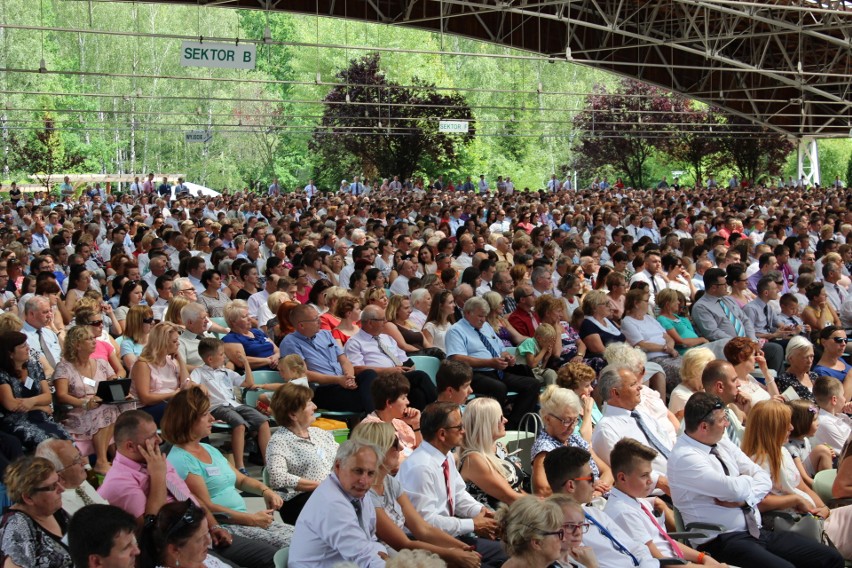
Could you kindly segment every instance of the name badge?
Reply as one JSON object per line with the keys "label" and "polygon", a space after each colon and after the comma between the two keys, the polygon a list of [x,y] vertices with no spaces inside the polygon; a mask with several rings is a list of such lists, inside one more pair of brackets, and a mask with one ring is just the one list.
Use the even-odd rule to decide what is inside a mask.
{"label": "name badge", "polygon": [[32,389],[33,385],[34,385],[34,381],[31,377],[27,377],[26,381],[25,381],[24,385],[26,390]]}
{"label": "name badge", "polygon": [[206,466],[205,468],[208,476],[213,477],[219,476],[220,474],[220,469],[216,466]]}
{"label": "name badge", "polygon": [[92,379],[87,377],[83,377],[83,383],[87,386],[92,387],[96,387],[97,383],[96,381]]}

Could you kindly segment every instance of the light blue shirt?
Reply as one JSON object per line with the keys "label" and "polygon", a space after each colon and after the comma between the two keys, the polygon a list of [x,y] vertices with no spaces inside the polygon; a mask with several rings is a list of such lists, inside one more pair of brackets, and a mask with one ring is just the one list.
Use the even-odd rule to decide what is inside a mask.
{"label": "light blue shirt", "polygon": [[[461,355],[481,359],[490,359],[494,357],[477,334],[475,328],[464,318],[453,325],[447,333],[445,338],[446,356]],[[503,352],[503,345],[490,325],[486,321],[479,330],[498,355]],[[481,367],[480,370],[489,371],[493,368]]]}
{"label": "light blue shirt", "polygon": [[321,330],[313,338],[309,338],[296,331],[284,337],[280,345],[280,352],[282,357],[291,354],[298,354],[303,358],[309,370],[315,372],[328,375],[339,376],[343,375],[343,370],[338,360],[340,356],[344,354],[343,350],[339,347],[329,331]]}

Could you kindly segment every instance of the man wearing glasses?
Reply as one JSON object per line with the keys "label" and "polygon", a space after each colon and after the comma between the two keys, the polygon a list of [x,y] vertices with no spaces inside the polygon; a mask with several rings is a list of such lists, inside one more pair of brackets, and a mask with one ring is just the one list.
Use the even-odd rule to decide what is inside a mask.
{"label": "man wearing glasses", "polygon": [[[711,268],[704,273],[705,294],[695,302],[692,312],[693,319],[699,335],[712,342],[737,337],[748,337],[753,340],[757,341],[753,323],[734,300],[726,295],[728,290],[725,271],[718,268]],[[780,345],[769,342],[762,346],[763,352],[770,369],[780,372],[784,358],[784,352]]]}
{"label": "man wearing glasses", "polygon": [[642,543],[632,539],[603,511],[596,507],[588,506],[592,499],[597,478],[592,472],[590,463],[591,455],[587,450],[573,446],[562,446],[548,453],[544,460],[544,468],[548,483],[554,492],[570,495],[583,506],[586,521],[591,526],[586,530],[582,524],[573,525],[572,530],[577,531],[589,530],[583,537],[583,544],[589,547],[593,550],[599,566],[610,568],[658,568],[659,562],[651,556],[649,549]]}
{"label": "man wearing glasses", "polygon": [[789,531],[769,531],[762,529],[758,504],[770,497],[772,482],[769,473],[757,465],[725,436],[727,420],[723,400],[709,393],[699,392],[691,396],[684,409],[684,433],[678,440],[671,455],[669,468],[672,499],[686,523],[701,522],[719,524],[724,530],[704,539],[691,539],[699,551],[707,553],[722,562],[730,562],[740,566],[818,566],[828,568],[841,568],[845,562],[838,551]]}
{"label": "man wearing glasses", "polygon": [[457,469],[452,450],[461,445],[465,435],[459,405],[447,402],[437,402],[427,406],[421,415],[420,427],[423,441],[403,463],[397,477],[414,506],[427,523],[469,544],[474,545],[477,552],[482,555],[482,566],[500,566],[508,559],[500,544],[496,540],[498,525],[493,511],[476,501],[465,489],[465,483]]}
{"label": "man wearing glasses", "polygon": [[606,406],[604,414],[594,429],[592,440],[592,447],[596,455],[610,466],[610,455],[618,441],[625,437],[637,440],[656,449],[658,454],[653,461],[653,470],[651,477],[655,488],[665,493],[669,493],[667,477],[668,456],[672,447],[671,439],[658,425],[654,419],[637,408],[641,400],[642,380],[629,369],[607,366],[601,372],[598,386]]}
{"label": "man wearing glasses", "polygon": [[35,456],[44,458],[51,462],[56,470],[62,485],[65,489],[62,495],[62,508],[69,516],[73,516],[78,510],[87,505],[94,504],[107,504],[107,500],[100,496],[92,486],[88,483],[86,467],[88,461],[73,444],[70,440],[62,440],[51,438],[40,443],[36,449]]}

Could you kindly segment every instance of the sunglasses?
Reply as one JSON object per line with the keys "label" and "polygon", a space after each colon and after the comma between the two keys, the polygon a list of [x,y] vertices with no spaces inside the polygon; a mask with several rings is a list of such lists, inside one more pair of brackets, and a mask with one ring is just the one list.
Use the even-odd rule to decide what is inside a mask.
{"label": "sunglasses", "polygon": [[151,324],[155,322],[154,318],[143,318],[142,322],[146,324]]}
{"label": "sunglasses", "polygon": [[62,486],[58,480],[52,484],[47,486],[42,487],[38,487],[31,490],[31,493],[48,492],[54,492]]}
{"label": "sunglasses", "polygon": [[98,327],[102,327],[104,324],[105,323],[101,320],[98,321],[88,322],[87,325],[92,326]]}
{"label": "sunglasses", "polygon": [[717,410],[724,409],[724,405],[721,401],[717,401],[709,411],[701,418],[700,422],[706,422],[711,415]]}
{"label": "sunglasses", "polygon": [[200,519],[203,512],[200,508],[195,505],[192,501],[187,499],[188,507],[186,511],[166,532],[166,541],[174,534],[189,526],[196,524]]}
{"label": "sunglasses", "polygon": [[841,344],[847,344],[849,341],[849,339],[845,337],[832,337],[831,339],[834,343]]}

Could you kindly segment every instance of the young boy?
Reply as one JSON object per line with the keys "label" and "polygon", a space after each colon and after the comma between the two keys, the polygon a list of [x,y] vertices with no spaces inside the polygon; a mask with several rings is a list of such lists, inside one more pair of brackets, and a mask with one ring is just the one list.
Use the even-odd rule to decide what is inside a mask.
{"label": "young boy", "polygon": [[844,393],[843,383],[833,377],[823,376],[814,381],[813,391],[814,397],[820,409],[819,416],[819,425],[814,436],[815,440],[819,443],[825,444],[834,450],[835,455],[840,455],[844,446],[852,431],[852,420],[843,413],[848,412],[849,408],[844,408],[847,402]]}
{"label": "young boy", "polygon": [[243,475],[248,475],[244,463],[244,454],[246,430],[257,431],[259,448],[264,459],[267,445],[270,438],[270,428],[266,417],[256,409],[239,403],[234,394],[234,387],[255,388],[250,366],[243,352],[241,362],[246,374],[245,379],[235,372],[225,367],[224,343],[220,339],[204,338],[199,342],[198,353],[205,364],[191,372],[190,379],[197,384],[203,384],[207,389],[211,404],[211,414],[218,420],[226,422],[232,429],[232,448],[235,466]]}
{"label": "young boy", "polygon": [[557,378],[556,370],[546,368],[545,364],[552,354],[556,352],[556,341],[561,339],[557,337],[555,328],[551,324],[543,323],[535,329],[534,336],[523,341],[518,347],[517,352],[519,356],[523,357],[523,361],[532,371],[541,384],[547,385],[554,384]]}
{"label": "young boy", "polygon": [[472,368],[465,363],[460,362],[447,359],[441,362],[439,369],[436,376],[436,385],[438,393],[437,401],[442,402],[450,402],[465,406],[468,397],[472,392],[471,384],[472,380]]}
{"label": "young boy", "polygon": [[610,456],[610,461],[615,483],[604,510],[617,525],[636,541],[645,543],[654,558],[681,558],[690,562],[686,566],[696,568],[702,564],[706,566],[724,566],[708,555],[676,542],[667,535],[664,519],[656,518],[653,508],[654,502],[647,498],[654,486],[651,463],[657,455],[657,451],[631,438],[622,438],[614,447]]}

